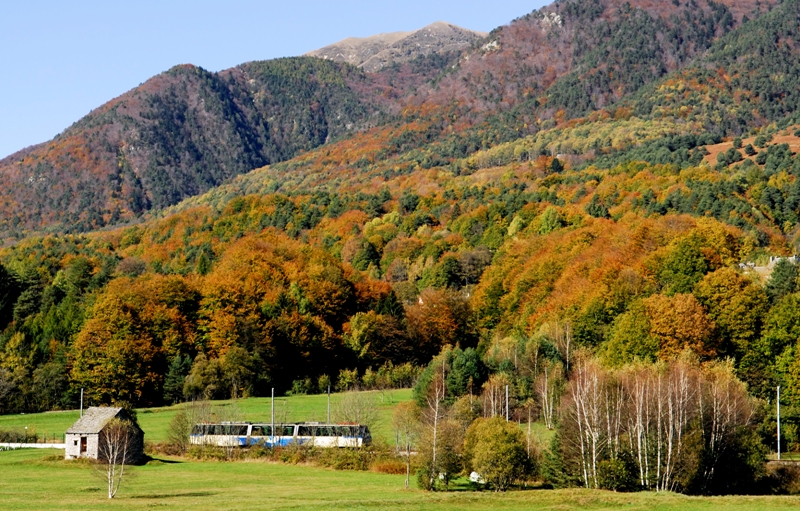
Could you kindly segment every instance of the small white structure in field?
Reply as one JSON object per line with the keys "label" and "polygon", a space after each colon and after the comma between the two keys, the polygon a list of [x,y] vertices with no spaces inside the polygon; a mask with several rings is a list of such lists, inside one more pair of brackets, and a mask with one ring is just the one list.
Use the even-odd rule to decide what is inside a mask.
{"label": "small white structure in field", "polygon": [[469,479],[472,483],[485,484],[485,481],[482,476],[478,473],[474,471],[469,474]]}
{"label": "small white structure in field", "polygon": [[143,439],[144,433],[133,418],[122,408],[103,407],[90,407],[85,412],[83,416],[66,431],[65,440],[65,459],[89,458],[96,459],[101,459],[103,455],[102,443],[105,439],[104,429],[114,418],[129,421],[133,424],[127,447],[126,463],[137,463],[144,455],[144,444]]}

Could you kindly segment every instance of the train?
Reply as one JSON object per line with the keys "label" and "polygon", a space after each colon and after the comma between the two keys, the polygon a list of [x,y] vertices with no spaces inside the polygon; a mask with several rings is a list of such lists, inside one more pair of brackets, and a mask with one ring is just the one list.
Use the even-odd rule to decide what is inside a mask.
{"label": "train", "polygon": [[268,447],[277,447],[293,445],[306,445],[325,448],[355,448],[370,445],[372,440],[368,426],[357,424],[336,424],[309,422],[297,423],[276,423],[274,436],[271,424],[242,422],[223,422],[211,424],[197,424],[193,426],[189,442],[194,445],[204,445],[226,447],[246,447],[258,445]]}

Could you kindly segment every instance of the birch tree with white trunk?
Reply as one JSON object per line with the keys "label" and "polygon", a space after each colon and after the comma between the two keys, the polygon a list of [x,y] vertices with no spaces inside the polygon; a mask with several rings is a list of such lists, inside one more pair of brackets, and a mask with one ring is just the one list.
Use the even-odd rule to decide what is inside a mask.
{"label": "birch tree with white trunk", "polygon": [[135,428],[130,421],[115,418],[108,422],[99,436],[98,453],[98,464],[105,477],[107,484],[107,494],[109,499],[114,498],[119,490],[125,476],[126,468],[134,443]]}

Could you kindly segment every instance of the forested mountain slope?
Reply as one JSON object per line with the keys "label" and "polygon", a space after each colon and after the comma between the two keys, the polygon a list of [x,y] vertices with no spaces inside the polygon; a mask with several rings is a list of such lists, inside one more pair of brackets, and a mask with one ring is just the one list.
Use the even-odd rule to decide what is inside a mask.
{"label": "forested mountain slope", "polygon": [[216,74],[190,65],[177,66],[90,113],[53,140],[9,156],[0,163],[0,238],[18,237],[29,231],[79,232],[132,220],[152,208],[162,208],[215,186],[234,176],[270,163],[286,160],[299,153],[376,124],[382,114],[393,112],[396,98],[435,75],[446,61],[423,58],[387,69],[383,74],[368,75],[348,65],[307,57],[248,63]]}
{"label": "forested mountain slope", "polygon": [[3,230],[29,230],[48,226],[56,230],[85,230],[130,219],[153,207],[161,208],[221,183],[227,178],[265,164],[284,159],[365,124],[378,109],[361,101],[347,84],[348,79],[360,80],[357,72],[338,65],[311,59],[291,59],[262,63],[250,63],[222,73],[210,73],[194,66],[178,66],[99,108],[48,143],[5,159],[0,170],[3,191]]}
{"label": "forested mountain slope", "polygon": [[[249,63],[215,74],[189,66],[178,66],[101,107],[50,142],[12,155],[0,163],[0,232],[3,238],[18,238],[31,231],[77,232],[134,220],[150,209],[159,209],[205,191],[251,169],[287,159],[332,140],[350,137],[378,124],[378,133],[410,131],[366,160],[358,157],[359,165],[425,146],[423,153],[395,167],[420,166],[427,168],[444,165],[496,144],[553,128],[564,121],[612,106],[643,87],[692,62],[718,38],[775,5],[771,2],[637,2],[562,0],[495,30],[481,47],[459,53],[432,54],[382,68],[379,73],[364,73],[344,64],[304,58]],[[372,147],[383,142],[360,140]]]}
{"label": "forested mountain slope", "polygon": [[[756,17],[775,6],[777,2],[744,1],[712,1],[638,2],[561,0],[494,30],[482,48],[465,56],[458,71],[445,78],[429,95],[435,101],[444,105],[454,98],[473,112],[489,112],[524,104],[522,115],[534,114],[542,119],[570,117],[605,107],[638,88],[690,63],[718,38],[739,26],[746,19]],[[535,124],[536,118],[529,117],[529,125]]]}
{"label": "forested mountain slope", "polygon": [[[601,109],[591,110],[589,103],[571,113],[563,101],[552,118],[552,96],[512,105],[482,116],[479,105],[436,107],[434,98],[404,111],[404,121],[354,135],[351,139],[313,151],[294,160],[257,171],[213,192],[216,196],[278,189],[288,191],[344,186],[366,191],[381,183],[393,189],[403,189],[406,176],[418,169],[444,169],[455,174],[464,174],[489,166],[533,160],[543,155],[559,155],[579,166],[593,161],[604,167],[624,161],[643,160],[655,163],[697,164],[703,155],[692,153],[699,147],[773,122],[784,121],[796,111],[798,63],[793,41],[800,16],[797,3],[790,1],[717,39],[706,52],[696,54],[686,67],[670,72]],[[588,82],[582,80],[577,88],[557,79],[547,93],[569,92],[565,97],[588,98],[594,93],[580,88]],[[729,28],[736,18],[722,4],[712,4]],[[495,77],[485,83],[519,83]],[[635,19],[645,15],[645,11],[629,11]],[[443,88],[451,78],[450,74],[441,80]],[[524,129],[536,133],[521,138]],[[462,84],[475,83],[462,76]]]}
{"label": "forested mountain slope", "polygon": [[722,133],[735,134],[752,126],[774,121],[796,113],[800,104],[797,86],[800,73],[800,49],[797,44],[798,26],[800,22],[800,5],[794,1],[787,1],[773,11],[747,23],[743,29],[735,31],[717,41],[697,64],[673,75],[669,79],[644,88],[628,102],[634,109],[635,115],[658,117],[669,116],[678,119],[702,119],[708,129],[715,129]]}

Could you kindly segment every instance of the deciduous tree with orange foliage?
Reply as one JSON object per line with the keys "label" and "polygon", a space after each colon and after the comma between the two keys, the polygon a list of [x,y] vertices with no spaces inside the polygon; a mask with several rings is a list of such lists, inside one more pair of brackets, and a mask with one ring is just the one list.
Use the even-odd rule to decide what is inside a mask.
{"label": "deciduous tree with orange foliage", "polygon": [[440,351],[443,346],[460,344],[464,347],[476,341],[471,330],[473,320],[471,310],[467,301],[461,293],[449,290],[425,289],[419,296],[418,303],[408,307],[407,314],[409,333],[415,341],[416,355],[419,361],[428,360]]}
{"label": "deciduous tree with orange foliage", "polygon": [[716,334],[716,325],[709,317],[706,311],[692,294],[677,294],[671,297],[658,294],[647,298],[644,303],[650,323],[650,333],[658,342],[658,357],[663,360],[673,360],[687,349],[704,358],[710,358],[715,356],[718,350]]}
{"label": "deciduous tree with orange foliage", "polygon": [[707,307],[710,318],[716,323],[721,340],[720,352],[740,357],[747,352],[751,344],[760,334],[764,318],[768,310],[768,298],[764,290],[742,274],[731,268],[723,268],[708,274],[695,286],[694,294],[700,302]]}
{"label": "deciduous tree with orange foliage", "polygon": [[74,383],[84,389],[91,402],[125,401],[143,405],[160,402],[161,397],[160,386],[167,368],[167,360],[179,354],[196,352],[194,316],[200,296],[185,280],[178,277],[147,276],[136,280],[121,278],[112,282],[94,306],[91,317],[77,337],[70,350],[72,368],[70,376]]}

